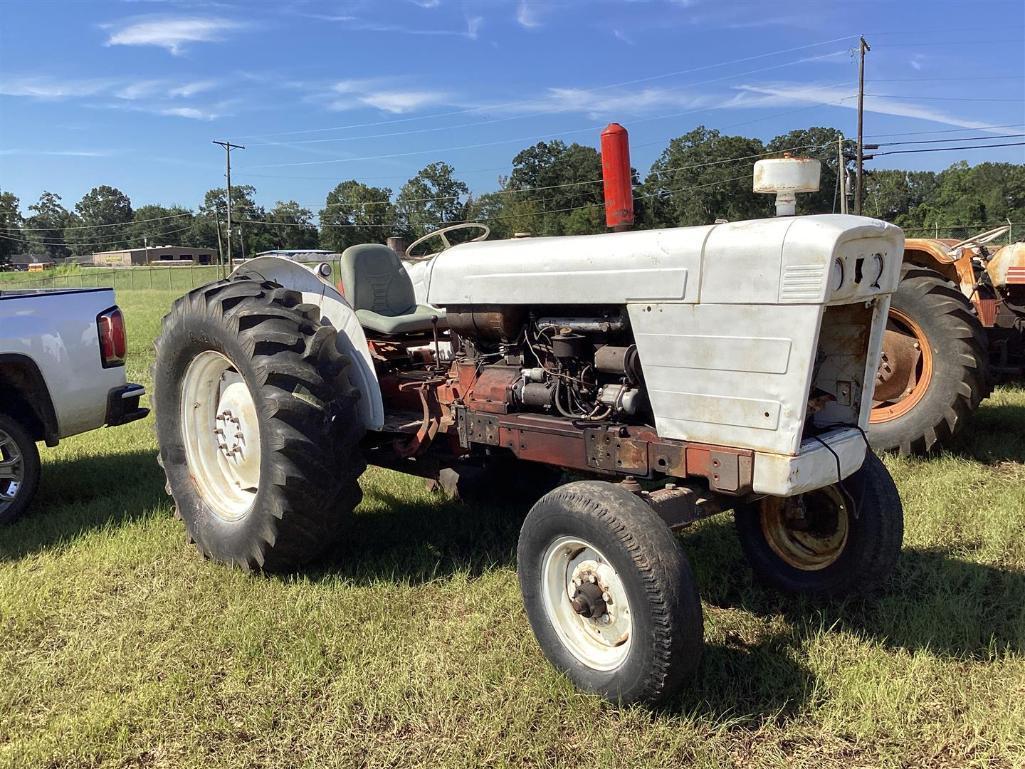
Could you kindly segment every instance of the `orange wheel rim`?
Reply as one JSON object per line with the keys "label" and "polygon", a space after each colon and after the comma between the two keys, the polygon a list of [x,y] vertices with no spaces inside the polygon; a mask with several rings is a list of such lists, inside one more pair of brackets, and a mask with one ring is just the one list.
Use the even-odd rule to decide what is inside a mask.
{"label": "orange wheel rim", "polygon": [[837,484],[813,491],[799,497],[785,498],[767,497],[760,502],[760,524],[763,537],[775,554],[791,567],[804,571],[818,571],[834,564],[844,552],[850,535],[850,502]]}
{"label": "orange wheel rim", "polygon": [[[887,334],[895,333],[912,341],[916,349],[920,354],[914,364],[914,371],[901,372],[908,375],[909,386],[895,397],[874,402],[870,415],[870,423],[882,423],[896,419],[908,413],[921,401],[930,386],[934,368],[934,359],[933,352],[926,336],[920,325],[904,312],[891,307],[889,315],[889,324],[896,328],[887,328]],[[886,354],[886,342],[884,341],[884,361]]]}

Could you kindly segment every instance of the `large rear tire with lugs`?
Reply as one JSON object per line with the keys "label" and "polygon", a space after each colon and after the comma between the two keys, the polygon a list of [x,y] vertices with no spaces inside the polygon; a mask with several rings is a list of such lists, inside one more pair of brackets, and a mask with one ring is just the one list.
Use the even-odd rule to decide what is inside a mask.
{"label": "large rear tire with lugs", "polygon": [[157,339],[153,398],[160,460],[167,478],[167,486],[190,537],[205,556],[250,570],[288,571],[316,558],[333,544],[362,495],[357,479],[366,467],[358,446],[364,430],[356,407],[359,394],[347,375],[353,362],[336,345],[337,330],[322,321],[316,306],[302,303],[301,294],[262,280],[222,280],[195,290],[175,302]]}
{"label": "large rear tire with lugs", "polygon": [[890,313],[877,379],[869,430],[870,442],[875,449],[884,451],[895,450],[905,455],[923,454],[943,448],[965,425],[989,390],[985,333],[969,302],[957,288],[936,271],[906,262],[902,268],[901,282],[892,298]]}

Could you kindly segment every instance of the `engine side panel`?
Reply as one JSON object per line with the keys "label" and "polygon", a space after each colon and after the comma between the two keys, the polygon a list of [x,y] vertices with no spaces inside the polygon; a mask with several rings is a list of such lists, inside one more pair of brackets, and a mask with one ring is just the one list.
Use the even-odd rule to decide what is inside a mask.
{"label": "engine side panel", "polygon": [[661,303],[627,305],[657,429],[661,437],[789,454],[798,452],[822,310],[818,305],[686,305]]}

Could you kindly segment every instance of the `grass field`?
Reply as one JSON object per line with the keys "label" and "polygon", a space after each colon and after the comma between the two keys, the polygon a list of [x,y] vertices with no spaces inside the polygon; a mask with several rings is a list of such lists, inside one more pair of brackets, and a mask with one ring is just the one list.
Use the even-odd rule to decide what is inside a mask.
{"label": "grass field", "polygon": [[[832,604],[785,598],[752,583],[727,516],[707,521],[682,536],[703,591],[707,648],[700,674],[680,700],[662,712],[619,708],[576,690],[545,662],[529,630],[519,597],[513,555],[523,509],[455,504],[427,494],[418,480],[374,469],[364,477],[365,498],[347,541],[325,564],[293,578],[254,577],[203,561],[186,541],[163,490],[150,421],[72,439],[45,453],[44,482],[32,517],[0,533],[0,767],[234,767],[487,766],[1025,767],[1025,390],[1004,387],[989,400],[953,453],[929,461],[886,459],[903,495],[907,519],[905,549],[897,572],[882,595]],[[173,292],[136,289],[119,295],[130,325],[129,378],[149,385],[150,344]]]}

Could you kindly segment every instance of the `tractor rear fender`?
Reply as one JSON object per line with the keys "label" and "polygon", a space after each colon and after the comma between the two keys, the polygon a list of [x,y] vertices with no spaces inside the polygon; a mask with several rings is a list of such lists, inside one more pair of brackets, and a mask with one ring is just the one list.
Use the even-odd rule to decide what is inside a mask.
{"label": "tractor rear fender", "polygon": [[904,262],[909,263],[935,270],[956,285],[963,294],[974,304],[977,299],[975,288],[977,281],[972,261],[973,252],[968,249],[958,249],[952,252],[949,248],[958,241],[947,239],[912,238],[905,241]]}
{"label": "tractor rear fender", "polygon": [[362,394],[359,405],[360,413],[366,429],[371,431],[380,430],[384,424],[384,405],[366,337],[353,309],[336,289],[318,273],[320,265],[313,269],[282,257],[264,256],[249,260],[235,270],[232,276],[245,275],[275,282],[286,288],[301,292],[304,302],[318,306],[324,319],[338,330],[337,341],[339,348],[353,359],[354,384]]}

